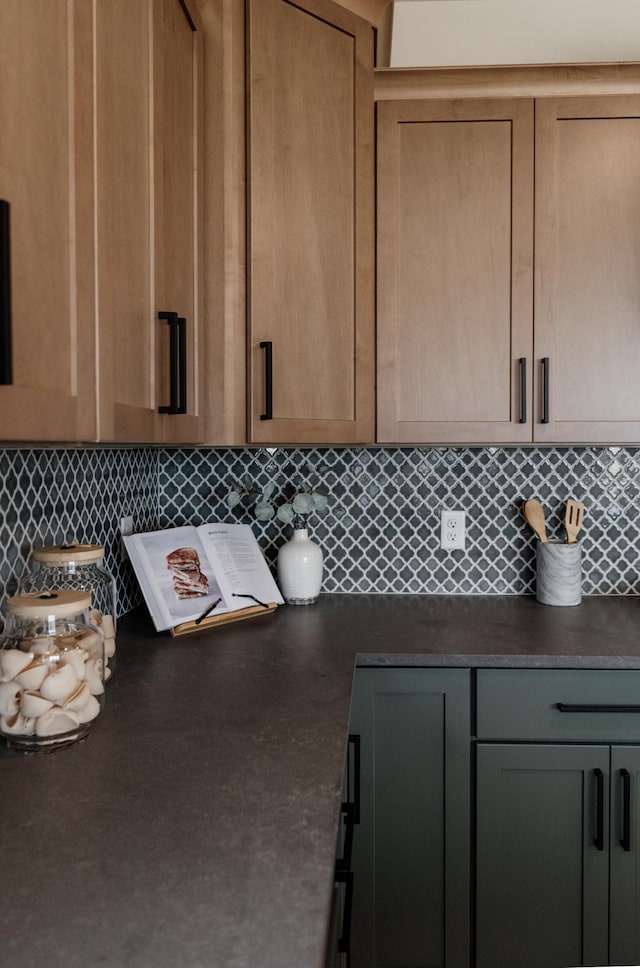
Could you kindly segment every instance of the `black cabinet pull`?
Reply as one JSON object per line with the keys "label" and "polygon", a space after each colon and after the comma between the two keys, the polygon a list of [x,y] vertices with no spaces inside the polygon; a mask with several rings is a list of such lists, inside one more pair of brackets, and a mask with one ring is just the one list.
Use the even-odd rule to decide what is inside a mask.
{"label": "black cabinet pull", "polygon": [[361,760],[361,738],[359,734],[349,734],[348,738],[347,755],[347,799],[353,808],[353,823],[357,825],[360,823],[360,805],[361,801],[360,786]]}
{"label": "black cabinet pull", "polygon": [[526,358],[519,358],[520,380],[520,412],[519,423],[523,424],[527,422],[527,391]]}
{"label": "black cabinet pull", "polygon": [[622,801],[623,809],[622,836],[620,843],[624,851],[630,852],[631,848],[631,779],[629,771],[621,768],[620,773],[623,785],[623,797]]}
{"label": "black cabinet pull", "polygon": [[601,769],[597,768],[593,770],[596,782],[596,830],[593,843],[598,851],[604,851],[604,776]]}
{"label": "black cabinet pull", "polygon": [[272,346],[272,341],[261,341],[259,345],[261,349],[265,349],[265,412],[260,415],[260,420],[269,420],[273,419],[273,369]]}
{"label": "black cabinet pull", "polygon": [[12,360],[12,328],[11,305],[11,268],[10,245],[10,209],[9,202],[5,200],[0,200],[0,385],[11,385],[13,381]]}
{"label": "black cabinet pull", "polygon": [[336,871],[336,883],[345,883],[345,890],[342,915],[341,932],[338,941],[338,953],[345,955],[346,964],[346,968],[349,968],[350,960],[350,940],[352,913],[353,891],[353,873],[350,871]]}
{"label": "black cabinet pull", "polygon": [[555,704],[557,709],[563,713],[628,713],[635,714],[640,713],[640,705],[634,704],[621,704],[617,705],[609,704],[567,704],[560,702]]}
{"label": "black cabinet pull", "polygon": [[543,402],[541,422],[543,424],[549,424],[549,370],[550,362],[548,357],[544,357],[542,361],[543,389]]}
{"label": "black cabinet pull", "polygon": [[178,312],[158,312],[158,319],[167,321],[169,325],[169,370],[170,400],[169,404],[158,407],[158,413],[175,414],[185,414],[187,410],[187,353],[186,330],[186,318],[178,316]]}

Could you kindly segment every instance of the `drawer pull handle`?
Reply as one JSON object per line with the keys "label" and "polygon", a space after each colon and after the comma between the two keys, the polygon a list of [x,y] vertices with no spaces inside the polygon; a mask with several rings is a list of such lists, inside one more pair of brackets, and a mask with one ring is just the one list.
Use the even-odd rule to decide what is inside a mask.
{"label": "drawer pull handle", "polygon": [[558,702],[555,707],[562,713],[640,713],[640,705],[636,704],[621,704],[617,705],[605,704],[569,704]]}
{"label": "drawer pull handle", "polygon": [[597,768],[593,770],[596,782],[596,830],[594,840],[594,845],[598,851],[604,851],[604,776],[601,769]]}
{"label": "drawer pull handle", "polygon": [[631,779],[629,771],[625,769],[621,769],[620,773],[622,778],[623,786],[623,812],[622,835],[620,843],[624,851],[630,852],[631,848]]}

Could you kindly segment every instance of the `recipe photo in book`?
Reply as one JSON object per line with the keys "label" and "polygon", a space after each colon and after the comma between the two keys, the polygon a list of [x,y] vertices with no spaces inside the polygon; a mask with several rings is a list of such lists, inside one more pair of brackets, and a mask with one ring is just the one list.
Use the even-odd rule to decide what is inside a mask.
{"label": "recipe photo in book", "polygon": [[283,604],[283,600],[250,526],[235,524],[206,524],[198,527],[187,526],[126,536],[124,542],[156,630],[162,631],[202,617],[204,613],[213,616],[235,611],[261,603]]}

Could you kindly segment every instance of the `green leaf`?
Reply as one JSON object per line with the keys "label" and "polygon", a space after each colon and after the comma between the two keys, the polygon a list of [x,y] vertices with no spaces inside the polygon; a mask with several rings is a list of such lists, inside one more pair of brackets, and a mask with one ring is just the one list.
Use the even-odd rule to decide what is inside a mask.
{"label": "green leaf", "polygon": [[262,498],[267,501],[273,494],[275,490],[275,485],[272,481],[264,487],[262,491]]}
{"label": "green leaf", "polygon": [[241,500],[241,494],[236,490],[230,490],[226,498],[226,505],[230,510],[239,504]]}
{"label": "green leaf", "polygon": [[316,490],[311,495],[313,503],[314,509],[320,511],[327,509],[329,499],[327,494],[321,491]]}
{"label": "green leaf", "polygon": [[272,504],[268,502],[258,501],[255,506],[254,513],[257,521],[265,521],[269,520],[274,516],[275,512]]}
{"label": "green leaf", "polygon": [[291,504],[284,504],[279,507],[277,511],[277,518],[281,521],[286,524],[291,524],[295,515],[295,512]]}
{"label": "green leaf", "polygon": [[314,510],[314,504],[312,495],[308,493],[300,493],[295,496],[292,503],[293,509],[296,514],[308,514]]}

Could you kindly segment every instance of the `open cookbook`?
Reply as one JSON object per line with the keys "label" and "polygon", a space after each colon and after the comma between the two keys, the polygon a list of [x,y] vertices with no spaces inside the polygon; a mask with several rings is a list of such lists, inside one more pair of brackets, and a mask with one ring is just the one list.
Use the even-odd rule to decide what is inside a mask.
{"label": "open cookbook", "polygon": [[157,632],[169,629],[175,634],[222,622],[242,617],[239,612],[249,617],[267,610],[273,611],[283,600],[250,526],[237,524],[213,524],[196,527],[188,526],[124,536],[123,540]]}

